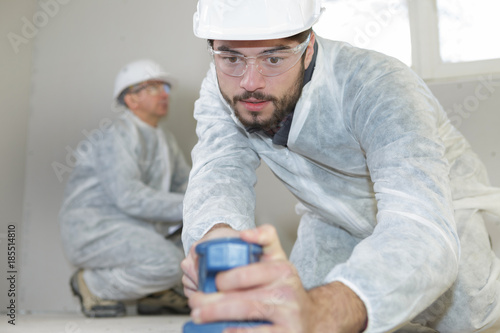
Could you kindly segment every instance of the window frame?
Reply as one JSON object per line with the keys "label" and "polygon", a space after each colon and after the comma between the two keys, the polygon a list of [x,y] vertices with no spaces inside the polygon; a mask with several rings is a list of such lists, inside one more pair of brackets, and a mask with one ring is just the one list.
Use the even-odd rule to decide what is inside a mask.
{"label": "window frame", "polygon": [[500,59],[481,60],[468,62],[444,63],[441,59],[440,52],[437,4],[437,0],[407,0],[412,50],[412,67],[425,81],[439,81],[461,77],[477,76],[483,74],[492,74],[496,77],[500,77]]}

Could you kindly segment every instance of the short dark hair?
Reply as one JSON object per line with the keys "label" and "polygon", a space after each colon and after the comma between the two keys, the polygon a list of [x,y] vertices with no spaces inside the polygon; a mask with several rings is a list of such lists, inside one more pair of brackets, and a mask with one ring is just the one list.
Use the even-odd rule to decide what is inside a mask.
{"label": "short dark hair", "polygon": [[312,28],[310,28],[297,34],[289,37],[287,39],[299,42],[300,43],[304,42],[307,38],[310,33],[312,33]]}

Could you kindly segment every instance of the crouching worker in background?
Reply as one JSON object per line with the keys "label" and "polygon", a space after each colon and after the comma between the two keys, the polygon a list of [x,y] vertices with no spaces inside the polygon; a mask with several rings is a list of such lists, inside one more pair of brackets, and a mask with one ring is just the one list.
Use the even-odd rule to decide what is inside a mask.
{"label": "crouching worker in background", "polygon": [[190,170],[172,134],[161,130],[158,125],[160,120],[168,114],[171,79],[157,64],[149,60],[139,60],[125,66],[117,75],[114,92],[115,100],[127,109],[89,150],[81,156],[66,185],[65,197],[60,214],[60,224],[64,250],[69,261],[79,268],[70,279],[71,290],[80,299],[83,313],[90,317],[114,317],[125,315],[124,300],[137,300],[137,310],[139,314],[156,314],[166,312],[189,313],[187,302],[182,292],[180,263],[184,256],[181,250],[179,236],[182,223],[182,204]]}

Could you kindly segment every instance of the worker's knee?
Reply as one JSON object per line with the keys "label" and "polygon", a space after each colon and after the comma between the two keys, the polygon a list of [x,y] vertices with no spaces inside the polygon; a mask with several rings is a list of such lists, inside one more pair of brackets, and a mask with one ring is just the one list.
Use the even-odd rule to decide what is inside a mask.
{"label": "worker's knee", "polygon": [[148,258],[140,262],[139,261],[140,269],[142,270],[147,274],[149,278],[158,279],[181,279],[182,275],[180,264],[184,256],[181,250],[171,244],[167,244],[163,250],[157,250],[149,253]]}

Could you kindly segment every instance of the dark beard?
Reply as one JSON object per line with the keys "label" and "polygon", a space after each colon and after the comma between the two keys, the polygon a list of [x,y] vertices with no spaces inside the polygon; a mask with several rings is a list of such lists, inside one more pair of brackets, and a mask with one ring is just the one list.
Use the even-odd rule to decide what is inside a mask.
{"label": "dark beard", "polygon": [[[304,76],[304,64],[301,60],[301,70],[299,75],[293,86],[291,88],[280,100],[274,96],[265,94],[258,91],[253,92],[245,91],[243,94],[234,96],[232,100],[221,91],[222,95],[229,105],[230,105],[238,119],[249,132],[264,130],[266,131],[275,128],[287,116],[293,112],[302,92]],[[269,120],[258,120],[259,114],[252,114],[252,120],[248,121],[243,118],[240,113],[235,107],[238,101],[253,98],[260,100],[270,101],[274,104],[275,109]]]}

